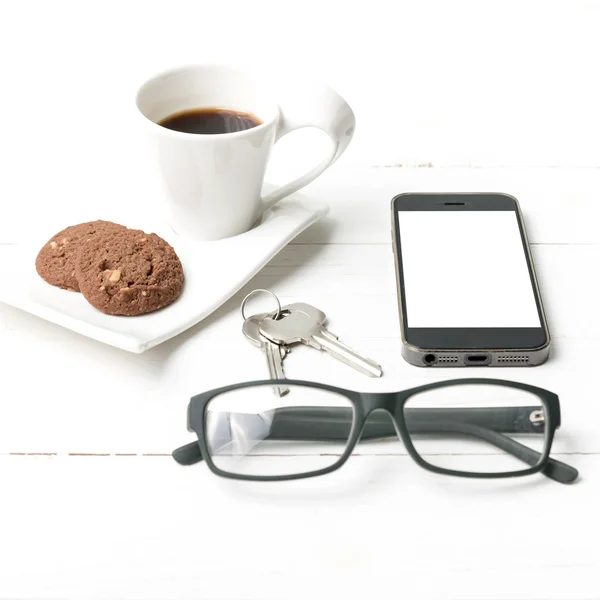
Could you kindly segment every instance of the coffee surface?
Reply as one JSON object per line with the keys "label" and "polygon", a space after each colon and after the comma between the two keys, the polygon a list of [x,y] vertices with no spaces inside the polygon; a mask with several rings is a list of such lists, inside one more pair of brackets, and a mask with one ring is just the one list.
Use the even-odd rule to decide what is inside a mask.
{"label": "coffee surface", "polygon": [[227,109],[211,108],[204,108],[184,111],[168,116],[157,124],[169,129],[180,132],[196,134],[222,134],[236,132],[252,128],[262,124],[262,121],[252,114]]}

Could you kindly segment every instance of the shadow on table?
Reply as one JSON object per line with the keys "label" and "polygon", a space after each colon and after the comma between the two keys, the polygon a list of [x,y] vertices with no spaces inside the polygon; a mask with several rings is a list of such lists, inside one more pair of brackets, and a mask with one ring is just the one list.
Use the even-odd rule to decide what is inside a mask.
{"label": "shadow on table", "polygon": [[[492,498],[497,499],[502,496],[513,499],[524,494],[532,494],[539,490],[545,493],[554,486],[558,486],[568,492],[571,486],[563,486],[539,474],[528,477],[499,480],[473,480],[430,473],[417,466],[408,455],[397,454],[393,455],[372,455],[354,456],[339,470],[323,476],[282,482],[253,482],[219,479],[218,486],[226,493],[235,495],[238,500],[306,506],[310,502],[326,503],[330,502],[366,500],[392,496],[397,498],[399,506],[417,501],[425,493],[440,497],[440,510],[448,500],[464,502],[485,502]],[[206,477],[215,475],[207,472]]]}

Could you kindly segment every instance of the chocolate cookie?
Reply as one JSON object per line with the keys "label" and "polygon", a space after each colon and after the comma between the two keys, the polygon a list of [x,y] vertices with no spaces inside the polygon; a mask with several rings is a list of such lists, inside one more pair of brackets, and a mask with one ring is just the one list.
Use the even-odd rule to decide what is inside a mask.
{"label": "chocolate cookie", "polygon": [[183,267],[173,248],[165,241],[155,234],[147,234],[142,231],[129,229],[109,234],[96,236],[80,248],[76,263],[76,274],[82,294],[95,308],[107,314],[133,316],[148,313],[164,307],[175,301],[181,292],[184,280]]}
{"label": "chocolate cookie", "polygon": [[40,251],[35,262],[37,272],[46,282],[59,287],[73,291],[80,291],[75,272],[75,263],[78,252],[82,244],[96,235],[111,233],[127,229],[123,226],[107,221],[98,220],[98,221],[84,223],[68,227],[51,238]]}

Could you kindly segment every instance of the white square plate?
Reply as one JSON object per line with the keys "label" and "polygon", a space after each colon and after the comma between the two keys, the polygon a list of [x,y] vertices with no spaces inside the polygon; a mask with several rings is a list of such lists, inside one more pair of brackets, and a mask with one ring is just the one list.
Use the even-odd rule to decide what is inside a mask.
{"label": "white square plate", "polygon": [[261,223],[248,232],[228,239],[208,242],[188,242],[164,227],[144,227],[145,231],[154,231],[163,237],[174,247],[182,262],[186,279],[183,292],[174,304],[156,312],[136,317],[125,317],[105,315],[88,304],[81,294],[63,290],[45,283],[36,273],[34,261],[41,244],[34,248],[18,245],[0,247],[0,275],[10,273],[10,277],[0,276],[0,301],[99,341],[131,352],[140,353],[183,332],[209,315],[247,283],[265,264],[302,231],[326,215],[328,207],[322,204],[290,199],[278,204],[267,212]]}

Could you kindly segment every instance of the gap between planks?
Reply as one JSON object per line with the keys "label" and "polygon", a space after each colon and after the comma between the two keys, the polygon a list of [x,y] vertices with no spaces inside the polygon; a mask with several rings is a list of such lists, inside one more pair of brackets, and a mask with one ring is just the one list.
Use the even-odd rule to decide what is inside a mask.
{"label": "gap between planks", "polygon": [[[166,453],[70,453],[48,452],[10,452],[8,453],[0,453],[0,457],[12,456],[17,457],[58,457],[62,458],[67,457],[170,457],[173,455]],[[382,452],[378,453],[353,453],[349,456],[356,457],[378,457],[397,456],[404,457],[409,455],[407,453],[393,452]],[[341,454],[321,453],[317,455],[312,454],[257,454],[252,456],[290,457],[337,456],[341,456]],[[564,456],[600,456],[600,452],[552,452],[551,457]],[[504,453],[499,452],[497,453],[461,453],[460,456],[504,456]],[[451,453],[427,453],[427,456],[451,456]]]}
{"label": "gap between planks", "polygon": [[[296,246],[387,246],[391,245],[391,241],[373,242],[315,242],[311,241],[303,242],[292,241],[285,247]],[[530,247],[531,246],[598,246],[600,243],[592,242],[529,242]]]}

